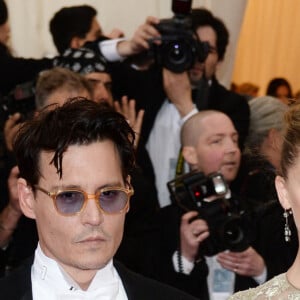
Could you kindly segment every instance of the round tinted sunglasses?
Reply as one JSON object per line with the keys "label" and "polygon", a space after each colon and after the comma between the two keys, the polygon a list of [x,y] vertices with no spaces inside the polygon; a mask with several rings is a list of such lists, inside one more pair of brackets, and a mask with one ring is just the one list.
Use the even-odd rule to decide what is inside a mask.
{"label": "round tinted sunglasses", "polygon": [[96,200],[99,210],[106,214],[117,214],[122,212],[129,207],[129,200],[134,192],[132,188],[114,187],[107,187],[100,189],[94,194],[89,194],[82,190],[78,189],[72,189],[60,190],[56,192],[50,192],[39,186],[35,185],[34,187],[38,190],[42,192],[52,198],[55,207],[58,213],[65,216],[69,216],[73,215],[78,214],[84,209],[88,200],[92,199]]}

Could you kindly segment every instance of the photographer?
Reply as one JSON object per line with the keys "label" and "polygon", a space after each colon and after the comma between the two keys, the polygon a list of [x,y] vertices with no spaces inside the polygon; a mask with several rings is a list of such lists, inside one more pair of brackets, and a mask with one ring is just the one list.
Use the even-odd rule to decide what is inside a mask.
{"label": "photographer", "polygon": [[[196,55],[196,62],[185,72],[173,72],[160,60],[158,64],[151,67],[148,71],[126,70],[113,75],[120,84],[116,86],[119,90],[114,92],[120,96],[124,94],[137,100],[137,107],[145,109],[145,114],[142,132],[141,145],[145,145],[153,167],[161,208],[169,204],[169,194],[165,184],[173,178],[180,145],[179,135],[181,126],[190,115],[204,109],[214,109],[223,112],[230,117],[240,136],[239,144],[242,148],[249,126],[249,106],[244,98],[228,90],[219,83],[216,77],[216,70],[225,57],[225,53],[229,38],[229,34],[224,23],[209,11],[205,9],[192,9],[191,14],[187,13],[187,17],[192,19],[192,29],[186,30],[196,32],[196,40],[206,44],[209,48],[206,58]],[[176,14],[173,19],[175,29],[168,35],[161,34],[161,47],[157,48],[158,56],[172,56],[168,59],[173,62],[173,67],[182,62],[181,58],[189,57],[183,49],[182,56],[178,55],[177,60],[171,54],[176,55],[176,50],[168,51],[168,39],[179,39],[178,45],[182,40],[176,32]],[[149,22],[155,30],[163,28],[159,24]],[[143,167],[149,169],[145,164],[146,159],[138,157]],[[130,75],[124,76],[128,71]],[[160,145],[164,147],[162,152]],[[180,28],[181,34],[184,29]],[[170,25],[173,22],[169,20]]]}
{"label": "photographer", "polygon": [[[237,174],[240,162],[240,151],[238,145],[238,134],[229,118],[225,114],[215,111],[203,111],[193,116],[184,124],[181,132],[182,150],[182,154],[185,160],[189,165],[191,170],[201,171],[206,175],[215,172],[220,172],[229,185],[234,180]],[[210,271],[208,282],[211,299],[222,296],[226,299],[235,290],[246,288],[239,286],[239,280],[236,280],[234,288],[234,273],[239,276],[245,277],[249,277],[248,288],[254,284],[253,279],[258,285],[266,280],[266,268],[263,257],[250,245],[246,250],[238,252],[228,251],[218,253],[216,259],[220,266],[218,269],[212,268],[213,258],[208,258],[208,264]],[[194,268],[198,267],[197,261],[204,259],[203,255],[201,255],[201,247],[205,246],[205,242],[210,236],[210,231],[207,221],[201,218],[201,213],[194,211],[190,211],[182,215],[180,229],[180,250],[173,256],[174,268],[186,274],[191,274],[190,281],[197,280],[193,276]],[[235,198],[229,191],[224,198],[230,198],[238,210],[247,209],[247,203]],[[178,267],[177,255],[181,256],[182,267]],[[222,272],[222,268],[226,269],[228,271]]]}

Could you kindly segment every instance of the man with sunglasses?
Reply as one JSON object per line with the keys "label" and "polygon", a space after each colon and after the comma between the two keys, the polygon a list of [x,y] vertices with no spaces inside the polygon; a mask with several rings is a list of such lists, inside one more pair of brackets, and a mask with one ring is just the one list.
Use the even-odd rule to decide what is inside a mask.
{"label": "man with sunglasses", "polygon": [[133,191],[128,174],[134,166],[134,133],[123,116],[94,102],[82,99],[74,99],[59,107],[43,111],[39,116],[23,125],[16,139],[15,151],[21,176],[18,181],[18,190],[21,209],[26,216],[36,220],[39,238],[39,243],[35,253],[33,263],[26,264],[19,270],[0,280],[1,298],[6,299],[50,299],[194,299],[194,298],[154,281],[143,278],[131,272],[112,259],[119,246],[122,238],[125,216],[129,209],[129,201]]}

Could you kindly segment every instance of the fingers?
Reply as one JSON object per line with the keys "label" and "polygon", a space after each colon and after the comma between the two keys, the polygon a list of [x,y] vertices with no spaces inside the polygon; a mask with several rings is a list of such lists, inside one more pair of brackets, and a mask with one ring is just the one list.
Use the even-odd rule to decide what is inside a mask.
{"label": "fingers", "polygon": [[198,214],[198,213],[194,211],[184,214],[181,220],[181,230],[183,234],[194,242],[200,242],[207,238],[209,234],[209,231],[207,223],[202,219],[197,218]]}
{"label": "fingers", "polygon": [[191,211],[186,213],[182,216],[181,220],[181,224],[189,224],[194,217],[195,219],[198,215],[198,212],[196,211]]}
{"label": "fingers", "polygon": [[137,112],[136,114],[136,102],[134,99],[128,100],[128,96],[123,96],[120,103],[117,101],[114,102],[114,106],[116,111],[120,113],[125,117],[132,128],[136,135],[135,143],[135,147],[137,147],[139,140],[139,134],[140,134],[144,116],[144,110],[139,110],[138,114]]}
{"label": "fingers", "polygon": [[219,253],[217,257],[217,261],[219,262],[222,267],[228,270],[232,271],[236,273],[240,272],[242,269],[242,260],[241,262],[238,258],[234,257],[227,252],[221,252],[223,253]]}
{"label": "fingers", "polygon": [[133,129],[137,136],[138,135],[140,134],[143,121],[145,111],[143,110],[139,110],[138,114],[137,114]]}
{"label": "fingers", "polygon": [[230,251],[219,253],[217,257],[217,261],[221,264],[222,267],[234,272],[240,275],[247,276],[257,276],[261,274],[265,268],[265,264],[263,258],[250,246],[249,248],[242,252],[230,252]]}
{"label": "fingers", "polygon": [[5,124],[4,130],[9,130],[15,126],[20,120],[21,118],[21,114],[17,112],[17,113],[14,114],[8,118]]}
{"label": "fingers", "polygon": [[112,39],[115,39],[124,37],[124,32],[119,29],[115,28],[106,36]]}
{"label": "fingers", "polygon": [[202,219],[197,218],[199,212],[192,211],[183,215],[181,219],[180,234],[180,243],[182,255],[191,261],[194,261],[198,253],[198,249],[201,242],[206,239],[209,235],[208,227],[206,222]]}
{"label": "fingers", "polygon": [[114,101],[114,106],[116,111],[122,114],[128,121],[131,126],[135,123],[136,116],[135,105],[135,101],[134,99],[128,100],[128,98],[127,96],[123,96],[121,100],[121,104],[119,101]]}
{"label": "fingers", "polygon": [[149,39],[157,38],[160,37],[160,34],[154,25],[159,23],[159,19],[149,16],[146,20],[146,21],[143,25],[139,26],[135,33],[133,37],[133,41],[135,45],[136,43],[137,48],[148,49],[149,49]]}
{"label": "fingers", "polygon": [[10,174],[8,179],[9,195],[9,205],[13,210],[15,212],[18,214],[21,214],[21,210],[20,209],[18,195],[17,186],[17,182],[19,174],[19,168],[16,166],[11,169]]}
{"label": "fingers", "polygon": [[10,118],[5,122],[4,131],[5,140],[6,146],[9,151],[12,151],[13,149],[13,145],[14,139],[18,131],[20,126],[21,114],[19,113],[15,113],[14,115],[10,116]]}

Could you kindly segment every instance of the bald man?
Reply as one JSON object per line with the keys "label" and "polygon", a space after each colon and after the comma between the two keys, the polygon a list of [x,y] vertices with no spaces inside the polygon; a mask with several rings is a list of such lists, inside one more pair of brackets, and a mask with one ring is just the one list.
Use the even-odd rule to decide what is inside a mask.
{"label": "bald man", "polygon": [[183,148],[183,156],[185,160],[190,166],[191,170],[198,170],[208,174],[214,172],[221,172],[227,182],[231,182],[236,177],[240,162],[240,151],[238,145],[238,134],[232,122],[228,116],[218,111],[209,110],[200,112],[189,119],[183,126],[181,133],[181,141]]}
{"label": "bald man", "polygon": [[[181,133],[182,153],[185,161],[188,163],[191,170],[200,171],[207,175],[214,172],[220,172],[229,185],[235,178],[239,169],[241,153],[238,144],[238,133],[229,117],[222,112],[211,110],[199,112],[186,121],[182,128]],[[208,259],[210,279],[208,280],[209,286],[210,299],[219,298],[222,293],[225,300],[234,290],[235,274],[244,276],[251,277],[259,283],[265,280],[266,274],[266,270],[264,259],[258,254],[252,246],[241,252],[237,252],[227,251],[218,253],[215,258],[220,268],[217,272],[221,270],[223,278],[221,283],[216,283],[218,276],[212,268],[213,258]],[[210,230],[206,220],[202,219],[198,211],[191,211],[186,213],[181,217],[180,234],[180,247],[181,259],[183,263],[183,273],[188,274],[192,274],[193,268],[197,267],[197,262],[202,244],[210,236]],[[225,196],[229,199],[234,199],[230,192]],[[223,288],[226,281],[227,288]],[[174,266],[176,270],[176,261]]]}

